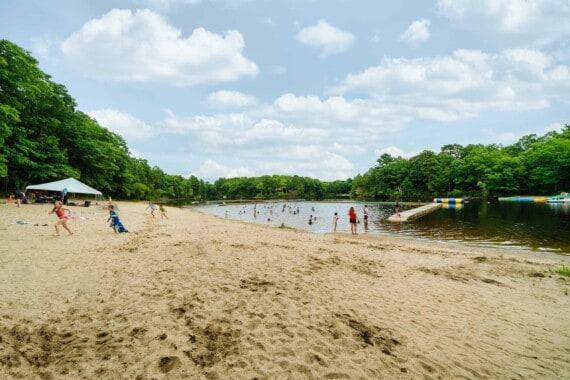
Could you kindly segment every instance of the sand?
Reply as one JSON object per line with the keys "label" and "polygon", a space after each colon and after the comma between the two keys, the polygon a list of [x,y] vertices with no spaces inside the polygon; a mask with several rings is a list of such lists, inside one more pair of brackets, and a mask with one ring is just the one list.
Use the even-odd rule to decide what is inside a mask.
{"label": "sand", "polygon": [[[52,206],[0,204],[0,378],[5,379],[182,379],[475,379],[485,378],[534,379],[570,379],[570,280],[553,272],[562,265],[570,265],[570,257],[466,246],[392,237],[353,235],[348,233],[318,234],[227,220],[189,210],[166,207],[169,219],[151,218],[144,203],[119,203],[119,214],[129,233],[115,235],[106,222],[107,212],[103,206],[70,207],[76,219],[69,222],[73,235],[52,236],[56,216],[47,214]],[[11,224],[18,219],[32,224]]]}

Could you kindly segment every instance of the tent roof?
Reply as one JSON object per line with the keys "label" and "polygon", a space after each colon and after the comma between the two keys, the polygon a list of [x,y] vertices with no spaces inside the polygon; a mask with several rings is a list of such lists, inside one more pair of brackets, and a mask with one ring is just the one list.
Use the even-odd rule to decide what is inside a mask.
{"label": "tent roof", "polygon": [[31,190],[38,190],[57,191],[59,192],[66,188],[68,193],[92,194],[97,195],[102,195],[101,192],[82,183],[74,178],[71,177],[66,179],[42,184],[32,185],[26,187],[26,191]]}

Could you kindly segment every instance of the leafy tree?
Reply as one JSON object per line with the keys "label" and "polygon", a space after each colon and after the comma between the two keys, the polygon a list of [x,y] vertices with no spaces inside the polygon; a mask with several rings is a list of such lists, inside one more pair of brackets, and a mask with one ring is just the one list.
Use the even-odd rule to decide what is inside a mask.
{"label": "leafy tree", "polygon": [[[67,117],[73,114],[75,105],[62,86],[50,81],[50,77],[38,68],[38,62],[27,52],[7,40],[0,40],[0,104],[2,104],[1,134],[5,143],[0,154],[1,160],[7,164],[2,170],[8,177],[8,182],[13,186],[20,187],[32,181],[49,179],[58,176],[76,176],[80,173],[69,164],[66,148],[59,145],[58,130]],[[11,129],[9,135],[5,131],[7,125]]]}
{"label": "leafy tree", "polygon": [[[0,168],[0,177],[5,177],[8,175],[7,156],[7,151],[5,148],[5,138],[11,134],[10,126],[15,124],[19,121],[19,117],[18,113],[16,109],[7,105],[0,104]],[[1,62],[2,57],[0,57],[0,66]]]}
{"label": "leafy tree", "polygon": [[124,140],[119,136],[98,125],[98,123],[85,114],[78,111],[61,129],[61,143],[63,147],[67,147],[69,160],[73,165],[81,170],[81,179],[106,193],[121,194],[128,194],[127,185],[132,181],[125,181],[130,165],[130,157]]}
{"label": "leafy tree", "polygon": [[420,196],[432,196],[437,194],[438,181],[439,175],[442,169],[440,163],[436,154],[430,151],[423,151],[418,155],[410,159],[410,169],[408,178],[415,190],[415,193]]}
{"label": "leafy tree", "polygon": [[454,159],[461,159],[465,156],[466,152],[465,148],[459,144],[446,144],[448,145],[444,145],[441,149],[441,153],[445,154],[453,158]]}
{"label": "leafy tree", "polygon": [[570,188],[570,138],[566,138],[564,133],[564,135],[551,138],[542,142],[534,144],[524,155],[524,161],[527,166],[530,189],[542,193],[556,193]]}

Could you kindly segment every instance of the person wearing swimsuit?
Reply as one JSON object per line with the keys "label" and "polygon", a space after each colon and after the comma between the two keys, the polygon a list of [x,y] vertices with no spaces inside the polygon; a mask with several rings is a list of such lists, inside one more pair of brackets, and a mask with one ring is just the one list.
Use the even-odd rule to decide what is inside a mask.
{"label": "person wearing swimsuit", "polygon": [[56,236],[59,236],[59,228],[58,228],[60,225],[68,231],[71,236],[73,234],[69,227],[67,225],[67,221],[68,217],[65,211],[69,212],[69,209],[62,207],[62,203],[60,201],[56,201],[54,204],[54,208],[48,213],[51,214],[55,212],[58,218],[58,220],[55,224]]}
{"label": "person wearing swimsuit", "polygon": [[351,229],[351,233],[353,234],[357,234],[357,216],[354,207],[350,207],[348,215],[349,217]]}

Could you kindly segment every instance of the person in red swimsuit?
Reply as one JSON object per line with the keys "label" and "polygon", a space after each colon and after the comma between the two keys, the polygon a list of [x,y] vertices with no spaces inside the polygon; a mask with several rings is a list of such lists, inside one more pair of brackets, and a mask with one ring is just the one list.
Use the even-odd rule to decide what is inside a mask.
{"label": "person in red swimsuit", "polygon": [[60,225],[64,227],[69,233],[70,235],[74,234],[72,232],[67,225],[67,221],[68,217],[65,211],[70,212],[70,210],[66,208],[62,207],[62,203],[60,201],[56,201],[55,203],[54,201],[54,208],[48,213],[51,214],[55,212],[58,218],[58,220],[55,224],[56,236],[59,236],[59,230],[58,226]]}
{"label": "person in red swimsuit", "polygon": [[348,215],[349,217],[351,229],[351,233],[353,234],[357,234],[357,216],[354,207],[350,207]]}

